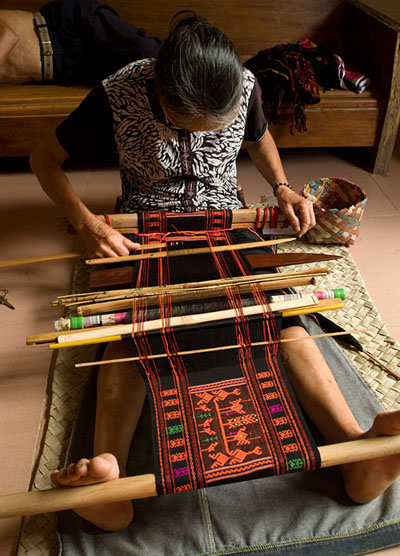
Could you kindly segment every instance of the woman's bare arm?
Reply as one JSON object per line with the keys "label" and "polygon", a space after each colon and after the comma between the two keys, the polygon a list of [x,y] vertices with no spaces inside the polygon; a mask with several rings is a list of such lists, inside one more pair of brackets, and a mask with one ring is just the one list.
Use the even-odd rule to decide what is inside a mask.
{"label": "woman's bare arm", "polygon": [[[257,143],[244,142],[243,147],[247,149],[252,160],[263,177],[273,186],[278,183],[287,183],[287,180],[276,145],[268,129],[262,140]],[[315,217],[312,202],[296,193],[286,186],[279,186],[275,190],[279,207],[286,214],[291,225],[300,238],[308,229],[315,225]],[[297,212],[300,216],[300,221],[296,214]]]}
{"label": "woman's bare arm", "polygon": [[30,161],[31,167],[38,179],[44,191],[55,204],[62,208],[70,222],[83,239],[87,254],[91,257],[103,257],[127,255],[139,245],[129,240],[116,231],[100,221],[96,217],[81,200],[73,188],[62,168],[63,163],[69,156],[59,142],[53,131],[39,143],[31,154]]}

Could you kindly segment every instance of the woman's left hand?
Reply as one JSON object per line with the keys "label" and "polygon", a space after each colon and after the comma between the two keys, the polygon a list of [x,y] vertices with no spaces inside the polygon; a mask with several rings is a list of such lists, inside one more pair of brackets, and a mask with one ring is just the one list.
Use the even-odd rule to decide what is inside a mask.
{"label": "woman's left hand", "polygon": [[316,224],[314,209],[312,201],[301,196],[286,186],[280,186],[275,189],[278,205],[281,210],[287,217],[289,222],[297,236],[301,237],[312,227]]}

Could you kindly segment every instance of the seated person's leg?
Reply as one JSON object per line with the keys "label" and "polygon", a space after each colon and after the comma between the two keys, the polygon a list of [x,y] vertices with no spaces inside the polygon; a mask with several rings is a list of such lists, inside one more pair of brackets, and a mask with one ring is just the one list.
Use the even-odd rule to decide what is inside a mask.
{"label": "seated person's leg", "polygon": [[[99,367],[94,445],[95,457],[91,460],[83,459],[59,471],[53,471],[51,479],[55,486],[78,486],[108,481],[126,475],[126,464],[131,443],[142,409],[146,393],[145,385],[137,368],[133,364],[117,363]],[[126,527],[133,518],[133,508],[130,500],[109,504],[99,504],[77,509],[77,513],[89,521],[106,530],[116,530]],[[131,354],[126,345],[120,342],[108,344],[103,359],[113,359],[127,357]]]}
{"label": "seated person's leg", "polygon": [[[57,486],[76,486],[107,481],[124,475],[130,444],[140,416],[145,396],[145,385],[137,368],[130,365],[117,363],[99,368],[94,450],[95,456],[91,461],[84,459],[52,474],[52,481]],[[363,432],[355,419],[319,349],[312,340],[282,343],[282,357],[292,386],[304,410],[319,429],[329,444],[373,436],[400,434],[400,411],[379,413],[369,431]],[[400,456],[392,456],[342,466],[342,470],[346,492],[355,502],[367,502],[381,494],[400,475]],[[133,517],[133,508],[130,500],[117,503],[96,505],[78,509],[76,513],[106,530],[118,530],[128,525]],[[104,359],[112,359],[130,356],[128,349],[123,343],[108,344]],[[282,331],[282,338],[303,337],[309,335],[301,326],[291,326]]]}
{"label": "seated person's leg", "polygon": [[[400,411],[382,412],[376,417],[371,429],[364,433],[361,429],[343,396],[329,368],[317,346],[311,339],[306,341],[290,342],[282,344],[282,358],[290,381],[298,399],[305,411],[328,443],[335,443],[370,437],[400,434]],[[400,475],[400,455],[375,459],[341,466],[346,491],[349,497],[358,502],[367,502],[379,495]],[[301,327],[295,326],[282,330],[282,338],[304,337],[309,334]]]}

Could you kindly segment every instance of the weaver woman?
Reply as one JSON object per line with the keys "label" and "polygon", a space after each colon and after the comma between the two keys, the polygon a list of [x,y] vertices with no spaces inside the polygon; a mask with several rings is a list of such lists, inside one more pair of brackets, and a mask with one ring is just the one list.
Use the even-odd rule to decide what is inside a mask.
{"label": "weaver woman", "polygon": [[[236,177],[236,159],[241,147],[246,147],[257,168],[273,187],[279,204],[300,237],[315,223],[312,205],[289,187],[276,147],[268,130],[262,108],[259,88],[250,72],[243,68],[231,42],[223,33],[195,14],[190,14],[177,20],[156,59],[148,59],[130,64],[101,83],[54,133],[43,140],[31,155],[31,165],[45,192],[64,209],[70,221],[81,236],[90,257],[124,255],[138,246],[99,221],[78,197],[62,169],[63,162],[70,156],[105,156],[114,151],[119,155],[123,195],[119,199],[120,211],[131,212],[159,209],[181,212],[215,208],[238,209],[243,205],[238,197]],[[114,364],[101,368],[99,375],[94,447],[95,457],[91,460],[84,459],[52,474],[53,485],[80,485],[108,481],[124,474],[129,449],[145,398],[145,387],[141,376],[130,367]],[[361,430],[317,347],[311,342],[293,342],[282,350],[289,378],[304,410],[330,444],[370,436],[400,434],[400,412],[379,414],[368,432]],[[343,466],[345,492],[356,502],[366,502],[380,495],[400,474],[400,456]],[[103,529],[112,531],[124,528],[132,521],[135,512],[130,501],[90,506],[76,511],[84,518]],[[306,336],[306,330],[296,322],[287,321],[281,338]],[[113,343],[108,346],[104,357],[111,359],[127,355],[125,348]]]}

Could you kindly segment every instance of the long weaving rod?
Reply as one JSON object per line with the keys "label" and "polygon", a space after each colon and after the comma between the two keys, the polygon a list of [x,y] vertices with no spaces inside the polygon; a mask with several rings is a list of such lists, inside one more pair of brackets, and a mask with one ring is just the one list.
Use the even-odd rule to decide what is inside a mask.
{"label": "long weaving rod", "polygon": [[[132,332],[132,325],[117,325],[120,326],[126,326],[130,329],[119,329],[117,334],[115,330],[116,326],[110,326],[96,329],[92,329],[93,333],[96,337],[91,337],[85,336],[84,338],[77,340],[77,335],[73,334],[74,338],[68,338],[68,334],[62,339],[62,343],[54,343],[49,346],[52,349],[56,349],[79,346],[118,341],[122,340],[124,334],[128,334]],[[286,317],[323,311],[334,310],[343,308],[343,301],[339,299],[324,299],[315,304],[282,311],[282,316]],[[162,324],[160,320],[157,329],[161,327]],[[246,307],[243,309],[253,309],[253,307]],[[102,332],[99,337],[97,330]],[[175,318],[186,318],[184,317],[172,317]],[[263,307],[260,311],[261,313],[264,309]],[[110,329],[115,329],[113,333]],[[236,316],[235,312],[232,318]],[[147,323],[156,321],[147,321]],[[103,335],[108,333],[110,335]],[[185,315],[189,317],[190,315]]]}
{"label": "long weaving rod", "polygon": [[[87,316],[109,312],[113,312],[132,308],[132,298],[126,299],[119,299],[107,301],[100,303],[86,304],[77,306],[77,312],[78,316]],[[187,290],[177,291],[169,294],[172,303],[185,301],[205,299],[212,297],[222,297],[226,296],[226,287],[216,287],[209,289]],[[298,277],[279,281],[279,289],[315,284],[315,278],[311,276]],[[240,284],[236,286],[240,293],[248,293],[252,291],[253,284],[257,283],[258,290],[267,291],[276,290],[278,286],[273,282],[251,282]],[[158,304],[159,300],[158,296],[146,296],[147,304],[150,307]]]}
{"label": "long weaving rod", "polygon": [[[132,297],[125,299],[120,299],[83,305],[77,307],[77,315],[85,317],[95,315],[99,316],[105,313],[132,310]],[[226,296],[226,289],[221,287],[217,287],[210,291],[206,289],[198,290],[182,290],[169,294],[172,303],[178,302],[211,298]],[[60,334],[72,334],[77,333],[73,330],[68,330],[57,332],[55,331],[28,336],[25,343],[29,345],[52,342],[56,341]],[[311,276],[300,277],[283,280],[279,283],[280,288],[287,288],[315,284],[315,278]],[[265,291],[274,290],[277,286],[272,283],[263,283],[258,282],[257,286],[260,290]],[[251,283],[246,284],[239,284],[236,286],[241,293],[250,293],[253,287]],[[159,301],[159,296],[152,296],[146,299],[148,307],[156,306]],[[104,326],[95,328],[106,328]]]}
{"label": "long weaving rod", "polygon": [[[153,497],[157,496],[155,477],[152,473],[136,476],[123,478],[87,486],[53,488],[45,490],[4,495],[0,496],[0,518],[16,517],[54,512],[83,507],[89,505],[107,503]],[[396,436],[385,436],[351,441],[319,447],[322,468],[351,463],[381,457],[395,455],[400,453],[400,435]]]}
{"label": "long weaving rod", "polygon": [[[293,241],[298,238],[281,238],[278,239],[260,242],[256,242],[252,244],[247,244],[227,246],[218,246],[211,248],[206,247],[202,248],[170,251],[170,252],[165,251],[158,253],[150,253],[139,255],[133,255],[113,257],[107,257],[96,259],[89,259],[85,262],[90,265],[107,264],[112,264],[116,263],[154,258],[161,258],[169,256],[177,256],[225,251],[263,247],[271,245]],[[83,257],[85,257],[85,253],[70,252],[58,254],[7,260],[0,261],[0,267],[6,267],[15,266],[45,262]],[[141,245],[135,250],[145,251],[162,248],[167,246],[163,243],[149,244]]]}
{"label": "long weaving rod", "polygon": [[[348,331],[328,333],[323,333],[301,337],[289,338],[272,341],[263,341],[253,342],[250,344],[238,344],[221,346],[210,348],[205,348],[197,350],[189,350],[172,353],[175,356],[182,356],[206,353],[250,347],[265,346],[275,344],[289,343],[297,341],[303,341],[331,337],[341,336],[351,334],[364,332],[366,329],[353,329]],[[139,361],[145,359],[156,359],[169,357],[172,354],[162,353],[145,356],[140,356],[107,360],[102,360],[75,364],[75,368],[112,364],[117,363],[122,363]]]}
{"label": "long weaving rod", "polygon": [[86,300],[94,301],[113,298],[114,299],[125,297],[130,298],[151,295],[158,295],[164,293],[170,293],[181,290],[206,288],[216,286],[229,286],[241,283],[248,283],[277,281],[298,276],[319,276],[329,274],[331,270],[327,267],[326,267],[282,273],[267,273],[226,278],[184,283],[159,286],[110,290],[62,295],[51,301],[52,306],[64,305],[67,306],[76,304]]}
{"label": "long weaving rod", "polygon": [[[0,268],[3,267],[17,266],[29,264],[33,264],[37,263],[54,261],[58,260],[73,259],[86,256],[85,253],[70,252],[66,253],[63,253],[51,255],[47,255],[35,257],[31,257],[15,259],[6,260],[0,261]],[[162,248],[167,245],[164,243],[156,243],[150,244],[140,245],[136,250],[149,250]]]}
{"label": "long weaving rod", "polygon": [[312,295],[299,299],[274,303],[269,304],[268,309],[266,305],[257,305],[242,307],[240,311],[236,309],[228,309],[204,313],[196,313],[179,316],[171,317],[167,319],[155,319],[133,324],[122,324],[110,326],[105,329],[96,328],[83,330],[79,330],[71,336],[61,334],[58,338],[59,343],[66,343],[70,341],[77,341],[91,338],[96,339],[111,335],[117,335],[134,334],[138,332],[147,332],[161,329],[165,326],[172,327],[187,326],[196,325],[229,319],[233,319],[238,316],[248,316],[261,314],[267,310],[272,312],[281,311],[288,309],[294,309],[301,308],[312,305],[316,309],[319,303],[318,299]]}
{"label": "long weaving rod", "polygon": [[[265,222],[263,218],[257,219],[258,212],[257,209],[239,209],[232,211],[232,227],[236,226],[241,227],[256,226],[258,220],[258,226],[260,229],[262,225],[270,222],[270,215],[266,214]],[[134,229],[138,229],[139,222],[137,213],[123,213],[121,214],[111,214],[107,215],[109,221],[112,227],[116,229],[127,228]],[[278,222],[282,224],[287,221],[287,217],[280,210],[278,213]],[[100,215],[96,216],[103,222],[106,222],[105,216]],[[271,207],[276,210],[278,207]]]}
{"label": "long weaving rod", "polygon": [[296,237],[290,237],[264,241],[251,242],[247,243],[196,248],[186,249],[180,249],[169,251],[164,251],[153,253],[148,253],[123,256],[98,258],[96,259],[88,259],[84,262],[89,265],[99,265],[119,263],[129,261],[137,261],[149,259],[169,258],[174,257],[212,253],[223,252],[252,249],[290,242],[296,240]]}

